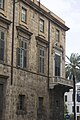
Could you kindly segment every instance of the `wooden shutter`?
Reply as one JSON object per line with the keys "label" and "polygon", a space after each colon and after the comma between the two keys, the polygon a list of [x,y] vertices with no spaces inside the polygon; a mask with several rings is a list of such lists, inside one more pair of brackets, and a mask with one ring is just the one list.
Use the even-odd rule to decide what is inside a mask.
{"label": "wooden shutter", "polygon": [[39,71],[40,73],[44,73],[44,49],[40,48],[39,55]]}
{"label": "wooden shutter", "polygon": [[0,60],[3,61],[4,61],[4,32],[1,32],[0,35],[1,33],[0,38]]}
{"label": "wooden shutter", "polygon": [[60,66],[61,62],[60,64],[61,60],[61,57],[59,55],[55,54],[55,76],[60,76]]}
{"label": "wooden shutter", "polygon": [[17,48],[17,66],[20,66],[20,48]]}

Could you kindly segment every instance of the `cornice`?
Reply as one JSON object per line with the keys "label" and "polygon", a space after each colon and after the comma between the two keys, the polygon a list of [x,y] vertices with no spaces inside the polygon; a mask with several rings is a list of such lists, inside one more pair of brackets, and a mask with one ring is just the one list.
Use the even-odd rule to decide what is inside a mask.
{"label": "cornice", "polygon": [[39,6],[35,4],[35,3],[30,0],[19,0],[22,2],[25,4],[26,4],[30,7],[32,8],[30,9],[33,9],[39,13],[40,14],[46,17],[46,18],[54,23],[64,30],[67,31],[70,29],[64,24],[50,14],[50,12],[47,12]]}
{"label": "cornice", "polygon": [[29,34],[27,35],[32,36],[33,34],[33,33],[26,29],[21,26],[16,26],[17,29],[23,32]]}
{"label": "cornice", "polygon": [[5,75],[0,74],[0,78],[8,79],[10,77]]}
{"label": "cornice", "polygon": [[12,24],[11,23],[11,21],[1,16],[0,15],[0,20],[8,25]]}
{"label": "cornice", "polygon": [[37,35],[39,36],[35,36],[35,37],[37,41],[37,45],[40,45],[46,48],[48,47],[49,43],[46,39],[41,37],[42,36]]}

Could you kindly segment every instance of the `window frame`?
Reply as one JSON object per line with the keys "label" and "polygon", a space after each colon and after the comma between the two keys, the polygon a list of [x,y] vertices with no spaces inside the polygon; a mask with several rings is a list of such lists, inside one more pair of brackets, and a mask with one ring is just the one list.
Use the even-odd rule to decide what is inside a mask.
{"label": "window frame", "polygon": [[[55,54],[55,71],[54,75],[57,76],[59,76],[60,78],[61,74],[61,55],[60,55],[56,53]],[[56,56],[60,57],[60,61],[58,62],[60,62],[59,66],[60,67],[56,66],[57,65],[56,62]],[[56,74],[56,70],[57,68],[57,72]]]}
{"label": "window frame", "polygon": [[[44,70],[45,62],[45,51],[43,47],[39,47],[39,73],[44,74]],[[43,55],[42,56],[42,54],[43,54]]]}
{"label": "window frame", "polygon": [[77,113],[79,113],[79,106],[77,106]]}
{"label": "window frame", "polygon": [[[17,66],[24,69],[27,69],[27,55],[28,57],[27,52],[28,48],[27,50],[28,44],[27,39],[22,37],[21,38],[23,39],[19,39],[19,45],[17,49]],[[22,44],[23,42],[23,46]],[[25,48],[25,46],[26,46],[26,47]]]}
{"label": "window frame", "polygon": [[[21,22],[26,23],[27,23],[27,9],[23,7],[22,6],[21,15]],[[25,14],[24,15],[24,13],[25,13]],[[26,19],[23,19],[24,18]]]}
{"label": "window frame", "polygon": [[44,19],[40,18],[40,24],[39,22],[40,28],[40,32],[44,33]]}
{"label": "window frame", "polygon": [[60,30],[58,29],[56,29],[56,42],[59,42],[60,40]]}
{"label": "window frame", "polygon": [[72,96],[72,103],[74,101],[73,97],[73,93]]}
{"label": "window frame", "polygon": [[24,111],[25,109],[24,105],[25,107],[25,95],[19,94],[18,98],[19,96],[18,101],[18,110]]}
{"label": "window frame", "polygon": [[[5,56],[4,58],[5,53],[5,31],[1,29],[0,30],[0,50],[1,48],[0,52],[0,55],[2,54],[1,50],[2,52],[3,50],[3,54],[1,59],[1,55],[0,58],[0,62],[4,62]],[[4,35],[3,36],[3,40],[1,37],[2,36],[1,33],[3,33]],[[3,47],[1,45],[2,43]]]}
{"label": "window frame", "polygon": [[4,0],[1,0],[0,9],[4,10]]}
{"label": "window frame", "polygon": [[38,97],[38,104],[37,113],[38,119],[42,119],[44,112],[44,105],[43,107],[44,98],[42,97]]}
{"label": "window frame", "polygon": [[72,106],[72,113],[74,113],[74,106]]}
{"label": "window frame", "polygon": [[[46,66],[47,60],[47,50],[48,44],[47,40],[46,40],[39,36],[36,36],[37,50],[37,70],[38,74],[44,75],[48,75],[46,74],[47,72],[47,64]],[[40,59],[39,61],[40,55],[40,49],[43,49],[44,51],[44,73],[42,73],[39,71],[40,65],[40,61],[39,63]]]}
{"label": "window frame", "polygon": [[43,109],[43,105],[44,99],[43,97],[38,97],[38,107],[41,111]]}
{"label": "window frame", "polygon": [[65,102],[67,102],[67,95],[65,95]]}

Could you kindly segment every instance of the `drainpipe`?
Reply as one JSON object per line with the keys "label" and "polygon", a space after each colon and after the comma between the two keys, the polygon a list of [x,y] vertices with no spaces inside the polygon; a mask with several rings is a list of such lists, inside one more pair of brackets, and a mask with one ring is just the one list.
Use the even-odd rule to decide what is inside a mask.
{"label": "drainpipe", "polygon": [[13,64],[14,52],[14,26],[15,14],[15,0],[13,0],[13,14],[12,27],[12,44],[11,57],[11,86],[13,82]]}
{"label": "drainpipe", "polygon": [[75,79],[75,75],[73,75],[73,99],[74,109],[73,107],[74,111],[74,120],[76,120],[76,105],[75,98],[76,92]]}
{"label": "drainpipe", "polygon": [[49,72],[50,60],[50,20],[48,20],[48,91],[49,89],[49,74],[50,70]]}

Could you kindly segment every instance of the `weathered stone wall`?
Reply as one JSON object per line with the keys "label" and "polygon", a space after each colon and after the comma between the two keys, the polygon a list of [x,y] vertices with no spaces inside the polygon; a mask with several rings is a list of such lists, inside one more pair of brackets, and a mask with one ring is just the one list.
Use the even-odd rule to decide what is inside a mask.
{"label": "weathered stone wall", "polygon": [[[57,112],[59,115],[59,111],[63,111],[63,95],[60,90],[61,89],[53,90],[52,95],[48,90],[48,79],[47,75],[48,69],[48,53],[47,53],[46,58],[45,71],[45,75],[42,75],[38,73],[38,62],[37,49],[38,51],[37,40],[34,38],[39,35],[47,41],[48,41],[48,19],[38,13],[27,5],[24,5],[21,1],[20,3],[16,3],[15,13],[15,17],[14,40],[14,60],[13,79],[13,83],[11,86],[11,57],[12,37],[12,23],[8,26],[10,27],[7,29],[6,30],[6,48],[5,53],[6,55],[5,64],[0,64],[0,75],[6,76],[7,77],[8,75],[8,78],[6,78],[5,97],[3,113],[3,120],[38,120],[37,115],[38,101],[38,97],[43,97],[44,99],[43,105],[44,107],[44,116],[43,120],[52,120],[54,117],[55,119],[53,120],[57,120],[56,115],[57,117]],[[28,59],[28,66],[27,70],[24,70],[16,67],[17,56],[16,53],[16,49],[18,45],[18,33],[16,27],[16,26],[20,26],[28,30],[33,33],[30,40],[29,41],[29,45],[28,50],[29,48]],[[53,60],[55,51],[53,46],[56,41],[55,40],[55,33],[57,26],[53,23],[51,21],[50,26],[50,76],[53,77],[53,64],[54,66]],[[25,103],[26,113],[22,115],[18,114],[17,115],[17,110],[18,98],[19,94],[21,94],[25,95],[25,99],[26,99]],[[12,22],[12,14],[13,13],[12,8],[12,0],[7,0],[6,13],[6,18],[8,19]],[[27,8],[27,24],[22,23],[21,20],[21,7],[24,6]],[[39,22],[40,18],[43,18],[45,22],[45,28],[44,33],[41,33],[39,30]],[[64,36],[64,32],[60,27],[60,43],[63,47],[65,49],[64,47],[65,43],[64,39],[62,39],[62,33]],[[60,99],[60,110],[56,111],[57,110],[56,107],[55,99]],[[63,58],[62,65],[62,76],[64,77],[65,74],[64,69],[64,60]],[[49,118],[49,114],[53,114],[52,118]],[[2,26],[3,22],[0,21]],[[48,52],[48,48],[45,51]],[[51,109],[52,111],[49,110]]]}

